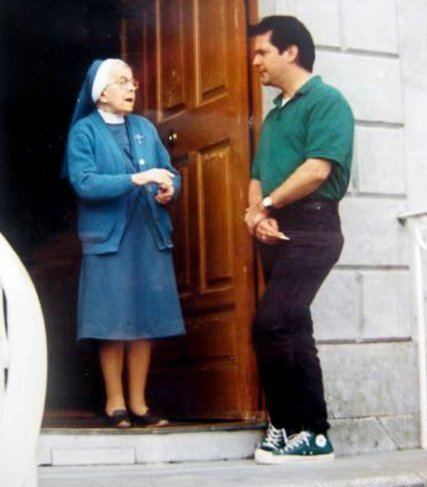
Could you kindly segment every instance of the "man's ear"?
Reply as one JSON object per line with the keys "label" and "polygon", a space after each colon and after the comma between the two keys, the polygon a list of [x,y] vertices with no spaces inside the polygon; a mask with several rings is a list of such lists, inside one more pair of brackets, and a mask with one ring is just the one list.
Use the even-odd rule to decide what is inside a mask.
{"label": "man's ear", "polygon": [[296,63],[298,59],[299,55],[299,48],[295,45],[290,45],[285,51],[284,53],[286,53],[286,60],[290,63]]}

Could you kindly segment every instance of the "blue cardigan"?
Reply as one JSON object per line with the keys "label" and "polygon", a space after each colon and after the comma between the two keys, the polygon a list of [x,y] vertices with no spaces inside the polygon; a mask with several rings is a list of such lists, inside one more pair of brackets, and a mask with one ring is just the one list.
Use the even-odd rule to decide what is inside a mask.
{"label": "blue cardigan", "polygon": [[[69,180],[79,198],[78,233],[85,254],[100,254],[117,251],[126,225],[128,201],[137,190],[149,209],[150,218],[149,225],[159,249],[164,250],[172,248],[171,235],[172,227],[169,215],[166,209],[155,201],[156,185],[150,185],[139,188],[134,186],[131,180],[131,174],[126,171],[125,156],[112,135],[99,113],[95,111],[77,122],[70,131],[67,145],[66,160],[66,169]],[[172,167],[169,156],[160,139],[156,129],[146,118],[135,115],[125,116],[133,157],[142,170],[158,167],[167,169],[175,174],[173,181],[176,196],[180,190],[181,179],[177,171]]]}

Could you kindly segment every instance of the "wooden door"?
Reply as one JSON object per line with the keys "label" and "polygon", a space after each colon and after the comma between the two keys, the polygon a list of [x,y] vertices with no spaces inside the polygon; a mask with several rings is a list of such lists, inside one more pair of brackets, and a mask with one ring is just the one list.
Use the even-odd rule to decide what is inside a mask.
{"label": "wooden door", "polygon": [[129,3],[122,31],[124,53],[136,69],[142,85],[139,110],[154,121],[170,151],[174,165],[180,171],[183,181],[182,194],[173,209],[176,274],[187,328],[187,337],[156,343],[150,390],[158,405],[175,417],[255,418],[259,410],[257,376],[251,343],[251,320],[253,316],[255,296],[252,245],[243,221],[249,177],[248,79],[247,66],[246,15],[244,0],[150,0]]}

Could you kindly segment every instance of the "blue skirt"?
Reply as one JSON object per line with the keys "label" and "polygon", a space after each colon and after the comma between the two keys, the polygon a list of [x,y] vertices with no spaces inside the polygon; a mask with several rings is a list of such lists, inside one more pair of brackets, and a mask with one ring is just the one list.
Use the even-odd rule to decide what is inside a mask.
{"label": "blue skirt", "polygon": [[89,338],[105,340],[126,340],[159,338],[184,334],[185,332],[176,284],[171,250],[158,250],[147,222],[147,211],[141,202],[137,200],[133,205],[126,229],[118,252],[99,255],[84,255],[81,266],[78,301],[78,339]]}

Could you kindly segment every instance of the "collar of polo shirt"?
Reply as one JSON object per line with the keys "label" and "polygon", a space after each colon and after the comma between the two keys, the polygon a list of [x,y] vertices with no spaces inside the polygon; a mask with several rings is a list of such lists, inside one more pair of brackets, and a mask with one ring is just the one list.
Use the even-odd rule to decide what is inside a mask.
{"label": "collar of polo shirt", "polygon": [[[299,89],[295,94],[294,97],[307,94],[315,85],[322,81],[322,80],[321,76],[317,75],[313,75],[315,76],[310,77]],[[279,108],[283,108],[285,105],[284,106],[282,102],[283,100],[283,93],[280,93],[273,101],[274,105]]]}

